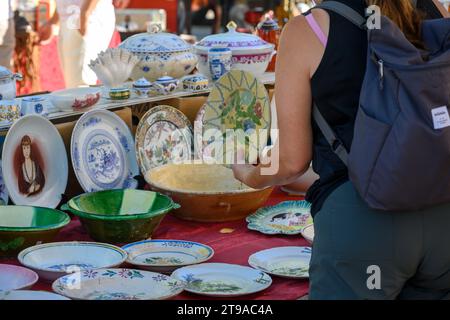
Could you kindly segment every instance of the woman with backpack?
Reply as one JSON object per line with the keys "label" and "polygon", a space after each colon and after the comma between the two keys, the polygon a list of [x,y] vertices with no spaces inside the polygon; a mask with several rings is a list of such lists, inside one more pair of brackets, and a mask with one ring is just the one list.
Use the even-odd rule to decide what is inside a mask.
{"label": "woman with backpack", "polygon": [[[389,171],[389,156],[396,160],[407,151],[413,150],[404,169],[398,162],[396,168],[404,174],[410,165],[432,162],[434,155],[428,149],[421,153],[428,140],[420,140],[426,135],[432,145],[441,136],[441,149],[448,149],[450,119],[448,115],[450,88],[445,74],[435,68],[421,74],[418,82],[414,77],[429,60],[441,60],[442,69],[450,67],[448,54],[439,55],[426,46],[441,39],[443,45],[438,50],[448,49],[448,32],[438,32],[432,36],[432,27],[422,30],[425,19],[439,18],[447,14],[436,0],[337,0],[353,12],[345,17],[334,10],[317,8],[303,16],[292,19],[283,30],[277,59],[275,92],[279,127],[278,139],[273,150],[278,150],[279,171],[273,175],[263,175],[262,169],[268,166],[263,158],[258,165],[233,165],[235,178],[255,188],[292,183],[304,174],[312,161],[314,170],[321,177],[308,191],[306,199],[312,203],[311,212],[314,218],[315,235],[310,271],[310,299],[450,299],[450,251],[445,247],[450,240],[450,199],[449,170],[442,170],[435,183],[446,188],[441,191],[430,188],[419,197],[412,193],[407,201],[397,201],[396,197],[405,199],[405,191],[423,190],[423,185],[432,186],[432,182],[413,178],[425,175],[427,171],[435,173],[434,168],[426,167],[410,172],[411,177],[396,175],[396,171]],[[398,126],[389,126],[371,115],[365,115],[363,109],[386,111],[379,118],[392,119],[392,113],[401,103],[414,105],[413,98],[434,102],[420,107],[431,109],[423,114],[427,122],[416,124],[417,130],[417,147],[411,135],[403,141]],[[371,33],[357,27],[357,17],[364,17],[370,4],[372,13],[377,14],[377,7],[386,18],[381,19],[381,30]],[[396,73],[377,54],[391,57],[402,48],[401,55],[391,59],[413,64],[410,79],[401,72]],[[398,91],[400,87],[414,84],[433,87],[438,94],[427,95],[419,89]],[[393,150],[383,158],[384,164],[376,162],[381,152],[373,153],[384,145]],[[377,181],[369,185],[371,193],[382,198],[371,197],[362,191],[369,182],[367,176]],[[396,111],[400,121],[418,114]],[[393,133],[392,141],[397,141],[397,149],[393,149],[386,137]],[[438,23],[442,30],[450,30],[447,19]],[[370,102],[373,97],[378,104],[367,108],[362,102]],[[376,17],[370,21],[376,25],[380,20]],[[405,126],[402,133],[409,133],[409,127]],[[385,105],[383,98],[394,106]],[[380,176],[375,177],[368,175],[374,172]],[[401,181],[414,181],[402,185]],[[422,41],[425,34],[428,42]],[[377,163],[377,170],[371,165]]]}

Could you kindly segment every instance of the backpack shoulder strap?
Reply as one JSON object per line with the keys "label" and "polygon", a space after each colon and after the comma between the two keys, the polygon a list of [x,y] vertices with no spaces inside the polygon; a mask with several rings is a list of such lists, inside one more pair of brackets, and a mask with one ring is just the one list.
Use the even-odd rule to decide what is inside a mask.
{"label": "backpack shoulder strap", "polygon": [[319,8],[329,10],[334,12],[340,15],[345,18],[351,22],[359,28],[366,31],[366,26],[367,20],[360,14],[352,8],[340,2],[336,1],[325,1],[313,8]]}

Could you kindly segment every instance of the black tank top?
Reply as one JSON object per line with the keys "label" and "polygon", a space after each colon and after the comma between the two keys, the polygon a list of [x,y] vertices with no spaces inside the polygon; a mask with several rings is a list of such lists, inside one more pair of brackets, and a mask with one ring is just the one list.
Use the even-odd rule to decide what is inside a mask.
{"label": "black tank top", "polygon": [[[323,58],[317,70],[311,79],[312,97],[322,114],[349,151],[352,142],[354,125],[359,102],[359,98],[366,67],[367,45],[367,33],[355,26],[350,22],[336,13],[328,11],[330,18],[330,28],[327,45]],[[340,185],[348,180],[348,173],[344,164],[334,153],[317,126],[313,120],[313,169],[320,177],[307,192],[306,200],[312,203],[311,212],[313,216],[319,211],[327,196]],[[366,6],[364,0],[338,0],[354,9],[364,16]]]}

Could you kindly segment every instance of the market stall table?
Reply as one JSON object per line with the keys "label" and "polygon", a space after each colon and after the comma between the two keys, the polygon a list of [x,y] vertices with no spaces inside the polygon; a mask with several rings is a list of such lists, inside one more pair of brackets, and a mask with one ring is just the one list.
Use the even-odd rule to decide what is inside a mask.
{"label": "market stall table", "polygon": [[[215,251],[215,256],[208,262],[217,262],[230,263],[248,266],[248,257],[258,251],[270,248],[284,246],[308,246],[308,242],[299,235],[290,236],[274,235],[265,235],[255,231],[248,230],[246,222],[242,220],[222,223],[199,223],[180,220],[168,214],[154,234],[154,239],[176,239],[200,242],[211,246]],[[273,285],[266,290],[256,294],[241,297],[236,299],[263,300],[296,300],[308,294],[309,283],[307,280],[294,280],[281,278],[273,276]],[[73,217],[71,222],[59,235],[57,241],[92,241],[82,227],[78,219]],[[282,201],[297,200],[302,200],[302,198],[288,196],[276,188],[265,205],[274,205]],[[184,292],[174,299],[206,299],[206,297]],[[40,281],[31,289],[51,291],[51,284]],[[0,263],[20,264],[15,258],[11,260],[0,260]]]}

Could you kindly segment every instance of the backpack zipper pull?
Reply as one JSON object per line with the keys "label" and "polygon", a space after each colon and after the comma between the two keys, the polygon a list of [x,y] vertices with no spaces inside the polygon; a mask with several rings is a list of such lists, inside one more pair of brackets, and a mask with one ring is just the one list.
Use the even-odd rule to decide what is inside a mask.
{"label": "backpack zipper pull", "polygon": [[380,75],[379,82],[379,86],[380,90],[383,90],[384,71],[384,61],[380,59],[379,61],[378,59],[379,71],[379,77]]}

